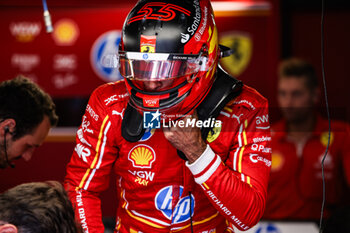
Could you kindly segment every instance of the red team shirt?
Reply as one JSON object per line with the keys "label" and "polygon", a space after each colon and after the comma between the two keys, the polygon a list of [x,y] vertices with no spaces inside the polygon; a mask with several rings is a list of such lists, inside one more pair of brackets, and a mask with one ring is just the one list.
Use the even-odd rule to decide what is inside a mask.
{"label": "red team shirt", "polygon": [[121,136],[121,125],[124,111],[129,100],[123,80],[115,83],[106,84],[96,89],[91,96],[76,137],[76,146],[68,165],[65,186],[75,209],[76,214],[85,232],[96,233],[104,233],[101,215],[99,193],[108,188],[110,172],[114,172],[117,176],[118,203],[115,232],[191,232],[190,205],[192,209],[192,223],[194,232],[232,232],[232,224],[240,230],[247,230],[258,222],[264,211],[271,160],[270,135],[267,100],[251,88],[244,86],[241,94],[229,103],[216,119],[222,122],[221,127],[215,127],[212,133],[208,135],[206,151],[192,164],[188,164],[178,156],[176,149],[166,140],[161,129],[147,131],[139,142],[130,143]]}
{"label": "red team shirt", "polygon": [[[315,130],[307,141],[297,144],[288,139],[284,119],[272,126],[272,163],[266,207],[264,218],[269,219],[317,220],[320,218],[322,198],[322,183],[321,162],[325,152],[328,138],[328,121],[318,116],[316,122]],[[349,130],[348,124],[342,122],[332,121],[331,126],[332,127],[329,151],[325,160],[324,165],[326,188],[326,196],[325,217],[329,216],[331,210],[335,207],[344,204],[346,193],[348,193],[350,185],[350,151],[347,147],[350,145]]]}

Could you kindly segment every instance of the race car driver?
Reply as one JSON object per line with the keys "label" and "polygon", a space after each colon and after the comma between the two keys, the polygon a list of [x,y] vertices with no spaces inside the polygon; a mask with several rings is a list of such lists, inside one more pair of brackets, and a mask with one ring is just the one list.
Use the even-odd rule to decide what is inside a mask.
{"label": "race car driver", "polygon": [[241,230],[247,230],[258,222],[264,211],[271,156],[267,100],[256,91],[225,73],[218,64],[218,59],[226,54],[224,47],[219,48],[212,8],[208,0],[173,1],[169,0],[159,1],[146,0],[138,2],[128,15],[123,27],[122,38],[117,55],[108,59],[112,65],[117,64],[124,80],[100,86],[92,93],[76,137],[76,146],[67,168],[65,184],[77,215],[85,232],[104,232],[102,221],[99,193],[108,188],[110,172],[117,174],[118,201],[115,232],[233,232],[233,225]]}

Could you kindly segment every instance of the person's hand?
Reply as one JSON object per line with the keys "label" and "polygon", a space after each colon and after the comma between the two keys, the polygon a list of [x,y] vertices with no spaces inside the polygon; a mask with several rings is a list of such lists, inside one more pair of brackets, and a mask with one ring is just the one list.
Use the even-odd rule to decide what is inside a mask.
{"label": "person's hand", "polygon": [[[189,163],[193,163],[198,158],[199,158],[206,148],[206,143],[202,140],[200,128],[188,126],[190,127],[169,126],[171,127],[164,127],[163,130],[165,138],[177,149],[183,152],[188,159]],[[191,116],[187,116],[182,119],[185,123],[189,119],[194,119],[192,118],[198,119],[196,112]]]}

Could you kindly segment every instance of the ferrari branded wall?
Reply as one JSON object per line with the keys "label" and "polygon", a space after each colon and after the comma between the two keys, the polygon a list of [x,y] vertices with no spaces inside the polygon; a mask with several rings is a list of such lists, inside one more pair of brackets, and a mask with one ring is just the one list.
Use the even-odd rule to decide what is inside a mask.
{"label": "ferrari branded wall", "polygon": [[[108,8],[103,2],[93,7],[87,7],[81,4],[65,7],[63,3],[48,3],[54,29],[53,33],[46,33],[41,5],[24,6],[18,5],[13,6],[9,5],[0,6],[1,19],[0,23],[1,35],[0,80],[8,79],[20,74],[28,76],[40,85],[54,97],[64,97],[89,96],[92,90],[102,83],[121,79],[119,71],[109,68],[103,68],[100,62],[104,55],[117,51],[122,27],[125,17],[133,5],[132,3],[120,6],[116,3]],[[227,1],[213,1],[213,7],[215,12],[217,26],[219,31],[220,43],[234,49],[235,53],[230,57],[222,60],[222,65],[233,75],[254,86],[262,92],[268,93],[267,83],[271,78],[270,72],[274,70],[273,63],[277,61],[279,44],[277,22],[273,20],[277,13],[272,2],[262,1],[247,2]]]}
{"label": "ferrari branded wall", "polygon": [[68,9],[51,7],[50,11],[52,16],[54,30],[51,34],[46,33],[42,17],[42,9],[38,8],[30,9],[17,9],[17,8],[2,10],[0,25],[2,31],[1,46],[2,55],[0,59],[1,69],[1,79],[8,79],[20,74],[28,76],[40,85],[54,97],[88,96],[94,88],[105,82],[114,81],[121,78],[117,71],[110,69],[103,68],[99,61],[106,52],[115,52],[120,40],[120,32],[125,17],[130,9]]}

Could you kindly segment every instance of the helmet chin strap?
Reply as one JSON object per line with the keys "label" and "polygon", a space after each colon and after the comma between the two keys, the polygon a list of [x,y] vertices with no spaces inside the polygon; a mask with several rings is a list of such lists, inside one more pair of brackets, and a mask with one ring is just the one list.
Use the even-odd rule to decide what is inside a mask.
{"label": "helmet chin strap", "polygon": [[137,109],[133,107],[128,103],[124,113],[124,118],[123,116],[121,131],[123,138],[130,142],[136,142],[140,140],[145,132],[145,130],[143,127],[143,117]]}
{"label": "helmet chin strap", "polygon": [[15,168],[15,164],[11,163],[8,158],[7,149],[7,147],[6,134],[9,133],[11,134],[8,128],[5,128],[4,137],[4,151],[6,162],[11,168]]}
{"label": "helmet chin strap", "polygon": [[[213,84],[212,88],[205,99],[200,104],[197,109],[198,118],[201,120],[205,120],[211,118],[216,118],[219,116],[220,112],[226,105],[230,101],[239,95],[241,92],[243,84],[242,81],[236,79],[223,70],[221,66],[218,66],[217,73],[217,77]],[[203,140],[206,140],[208,133],[213,129],[209,128],[202,128],[202,136]]]}

